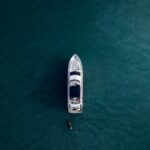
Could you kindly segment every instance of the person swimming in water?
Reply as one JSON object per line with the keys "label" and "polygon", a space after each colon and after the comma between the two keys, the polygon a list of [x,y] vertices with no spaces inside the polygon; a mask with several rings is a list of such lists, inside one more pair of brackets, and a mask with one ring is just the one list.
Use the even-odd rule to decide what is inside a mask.
{"label": "person swimming in water", "polygon": [[68,128],[72,130],[72,125],[71,121],[68,121]]}

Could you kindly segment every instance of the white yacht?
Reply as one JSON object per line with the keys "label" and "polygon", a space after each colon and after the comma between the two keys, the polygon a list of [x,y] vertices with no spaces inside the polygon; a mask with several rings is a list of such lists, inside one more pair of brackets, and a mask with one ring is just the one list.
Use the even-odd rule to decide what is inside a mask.
{"label": "white yacht", "polygon": [[68,105],[68,112],[71,113],[81,113],[83,108],[83,70],[81,61],[79,57],[77,56],[79,55],[74,54],[71,58],[69,62],[68,69],[68,84],[67,89]]}

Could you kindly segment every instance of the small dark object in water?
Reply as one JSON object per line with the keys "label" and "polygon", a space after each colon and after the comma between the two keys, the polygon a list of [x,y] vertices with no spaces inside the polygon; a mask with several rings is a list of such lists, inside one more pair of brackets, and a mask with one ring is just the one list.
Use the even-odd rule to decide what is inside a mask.
{"label": "small dark object in water", "polygon": [[72,125],[71,121],[68,121],[68,125],[69,129],[73,130],[72,129]]}

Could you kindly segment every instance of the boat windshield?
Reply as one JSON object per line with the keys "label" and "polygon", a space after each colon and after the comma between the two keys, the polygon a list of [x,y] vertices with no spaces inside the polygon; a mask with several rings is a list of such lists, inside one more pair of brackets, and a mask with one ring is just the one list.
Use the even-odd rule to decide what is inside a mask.
{"label": "boat windshield", "polygon": [[72,71],[71,73],[70,71],[70,75],[80,75],[80,72],[76,71]]}
{"label": "boat windshield", "polygon": [[80,84],[81,83],[77,80],[73,80],[71,81],[70,82],[70,86],[75,86]]}

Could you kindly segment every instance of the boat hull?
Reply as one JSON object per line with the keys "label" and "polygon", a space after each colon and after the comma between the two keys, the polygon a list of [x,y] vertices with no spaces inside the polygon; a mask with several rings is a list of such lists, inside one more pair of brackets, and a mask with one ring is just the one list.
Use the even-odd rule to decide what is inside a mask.
{"label": "boat hull", "polygon": [[68,112],[71,113],[82,113],[83,107],[83,70],[82,63],[79,57],[77,56],[79,55],[74,54],[71,58],[68,65],[68,69],[67,82],[67,91],[68,107]]}

